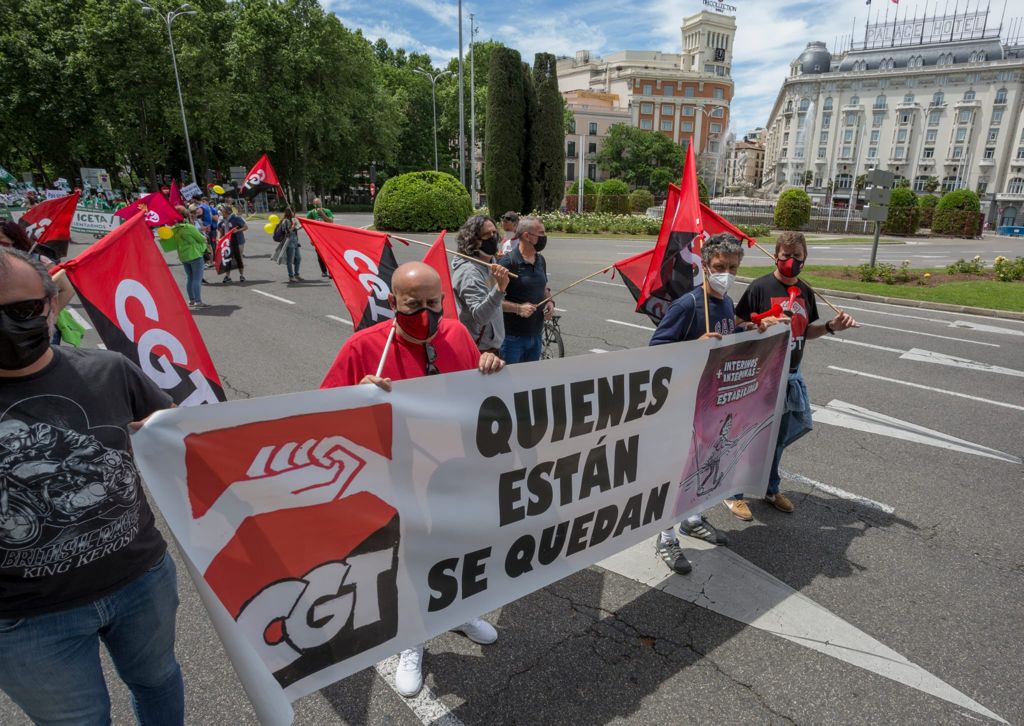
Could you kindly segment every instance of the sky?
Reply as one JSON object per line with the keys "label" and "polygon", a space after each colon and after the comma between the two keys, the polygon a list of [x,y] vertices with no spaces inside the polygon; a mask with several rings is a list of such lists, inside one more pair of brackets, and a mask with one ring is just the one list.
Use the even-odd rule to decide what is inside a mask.
{"label": "sky", "polygon": [[[480,40],[494,39],[519,50],[528,61],[539,51],[569,56],[584,48],[599,56],[621,50],[656,50],[680,53],[682,18],[703,10],[703,0],[525,0],[463,0],[464,46],[469,43],[469,14],[474,12]],[[732,73],[735,84],[732,131],[740,135],[765,124],[790,63],[810,41],[822,40],[834,51],[836,37],[852,35],[855,18],[858,37],[862,37],[868,8],[862,0],[831,0],[812,2],[773,0],[727,0],[736,10],[737,32]],[[349,29],[360,28],[371,41],[383,36],[391,46],[428,53],[437,67],[458,55],[457,0],[320,0],[326,9],[335,13]],[[883,0],[873,0],[872,12],[898,7]],[[904,0],[898,6],[901,13],[914,14],[915,2]],[[921,0],[915,8],[923,14],[926,4]]]}

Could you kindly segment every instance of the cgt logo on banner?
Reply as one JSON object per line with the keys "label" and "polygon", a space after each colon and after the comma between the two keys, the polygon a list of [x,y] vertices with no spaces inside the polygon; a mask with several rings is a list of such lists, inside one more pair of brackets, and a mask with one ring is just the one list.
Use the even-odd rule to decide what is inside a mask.
{"label": "cgt logo on banner", "polygon": [[291,701],[612,555],[767,476],[788,369],[788,329],[779,325],[766,332],[728,336],[727,341],[693,342],[515,366],[487,378],[474,371],[397,382],[389,395],[370,385],[232,402],[197,412],[181,408],[156,414],[133,439],[137,463],[199,581],[208,608],[262,723],[288,721]]}

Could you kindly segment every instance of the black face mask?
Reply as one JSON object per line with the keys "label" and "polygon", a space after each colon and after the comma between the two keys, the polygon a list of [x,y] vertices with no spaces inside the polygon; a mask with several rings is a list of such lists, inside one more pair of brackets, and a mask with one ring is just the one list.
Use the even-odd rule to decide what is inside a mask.
{"label": "black face mask", "polygon": [[545,247],[547,243],[547,239],[546,235],[537,235],[535,241],[534,246],[536,251],[538,252],[542,251]]}
{"label": "black face mask", "polygon": [[482,241],[479,249],[485,254],[492,257],[497,251],[500,238],[498,234],[494,233],[492,236]]}
{"label": "black face mask", "polygon": [[431,339],[438,330],[440,322],[443,317],[443,310],[439,312],[425,306],[411,313],[396,311],[396,324],[411,338],[418,341],[425,341]]}
{"label": "black face mask", "polygon": [[46,315],[36,316],[24,321],[15,320],[0,312],[0,370],[19,370],[36,362],[50,346],[50,334]]}

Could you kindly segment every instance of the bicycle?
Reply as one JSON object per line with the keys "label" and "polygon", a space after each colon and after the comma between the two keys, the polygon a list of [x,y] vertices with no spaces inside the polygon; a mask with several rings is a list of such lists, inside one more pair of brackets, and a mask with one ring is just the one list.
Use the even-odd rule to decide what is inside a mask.
{"label": "bicycle", "polygon": [[560,316],[555,315],[549,320],[545,321],[542,336],[542,349],[541,360],[549,359],[560,358],[565,356],[564,344],[559,325]]}

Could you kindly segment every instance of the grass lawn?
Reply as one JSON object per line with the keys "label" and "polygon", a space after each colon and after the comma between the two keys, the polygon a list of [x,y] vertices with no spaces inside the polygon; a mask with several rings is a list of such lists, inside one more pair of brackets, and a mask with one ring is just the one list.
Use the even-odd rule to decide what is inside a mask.
{"label": "grass lawn", "polygon": [[[857,276],[856,269],[839,266],[809,265],[800,276],[813,287],[941,303],[1024,312],[1024,282],[1002,282],[992,279],[958,279],[934,282],[923,285],[914,282],[892,285],[879,282],[861,282]],[[767,266],[741,265],[740,276],[753,278],[769,273],[774,269]],[[910,270],[919,275],[927,272],[940,279],[946,276],[934,270]],[[848,268],[850,272],[850,278],[842,275]]]}

